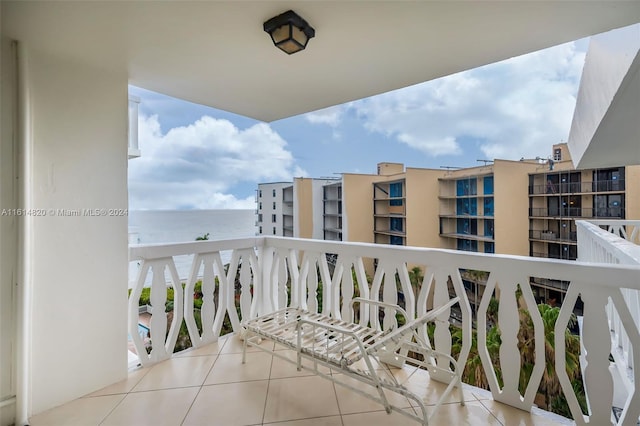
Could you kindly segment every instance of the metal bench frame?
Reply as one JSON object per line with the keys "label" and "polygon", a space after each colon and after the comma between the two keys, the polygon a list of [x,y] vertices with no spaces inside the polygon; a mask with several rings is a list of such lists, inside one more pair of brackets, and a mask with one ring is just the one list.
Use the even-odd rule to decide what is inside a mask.
{"label": "metal bench frame", "polygon": [[[448,303],[432,310],[410,322],[406,312],[398,306],[355,297],[350,304],[353,313],[354,303],[370,306],[372,315],[382,308],[389,312],[397,312],[405,316],[406,324],[398,328],[382,331],[375,320],[374,328],[295,308],[287,308],[244,322],[243,326],[246,331],[244,338],[242,363],[246,363],[246,351],[248,346],[256,347],[277,357],[296,364],[298,371],[305,368],[320,376],[346,387],[366,397],[382,404],[387,412],[396,411],[426,425],[456,385],[459,389],[460,403],[464,405],[460,372],[456,360],[447,354],[433,350],[430,344],[421,337],[421,332],[428,322],[433,321],[457,302],[458,298],[451,299]],[[438,377],[449,376],[449,382],[429,417],[422,398],[410,391],[389,372],[388,378],[380,377],[374,365],[374,361],[400,368],[406,363],[431,372],[438,371]],[[327,367],[375,388],[378,395],[366,392],[321,371],[318,366]],[[409,409],[392,405],[384,393],[385,389],[404,396],[413,401],[420,407],[421,416],[415,414]],[[296,361],[260,345],[259,338],[264,338],[296,351]],[[422,360],[407,356],[409,351],[422,355]],[[302,358],[312,361],[312,366],[302,366]],[[365,363],[363,367],[358,368],[358,361]]]}

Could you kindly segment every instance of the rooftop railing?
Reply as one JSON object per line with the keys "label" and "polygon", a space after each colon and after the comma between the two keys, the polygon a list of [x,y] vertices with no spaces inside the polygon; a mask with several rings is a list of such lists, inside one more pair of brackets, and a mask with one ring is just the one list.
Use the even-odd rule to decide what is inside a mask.
{"label": "rooftop railing", "polygon": [[[450,312],[443,313],[436,322],[431,342],[435,349],[455,356],[459,364],[465,365],[472,346],[472,314],[460,271],[484,271],[489,275],[477,312],[477,352],[494,399],[529,412],[533,404],[548,361],[553,364],[572,414],[578,424],[611,424],[613,400],[613,380],[609,368],[610,336],[607,319],[610,306],[615,306],[622,324],[627,327],[634,321],[623,293],[624,289],[640,290],[640,266],[596,264],[500,255],[490,255],[435,249],[269,237],[150,246],[132,246],[129,260],[140,263],[138,279],[133,288],[129,304],[129,331],[144,366],[172,357],[179,329],[184,318],[192,344],[197,348],[219,338],[225,320],[230,323],[233,331],[240,332],[242,318],[251,318],[288,306],[297,307],[352,321],[349,303],[356,296],[397,304],[402,303],[410,317],[416,317],[456,296],[461,300],[455,307],[461,337],[458,349],[452,352],[452,329],[449,323]],[[555,326],[555,360],[545,360],[545,328],[529,283],[531,277],[570,283]],[[566,370],[565,334],[579,296],[585,305],[581,333],[586,355],[586,366],[582,375],[588,403],[588,414],[583,413]],[[527,386],[520,385],[522,348],[518,338],[519,327],[518,317],[522,308],[528,309],[533,327],[534,358]],[[137,333],[139,297],[150,273],[152,317],[150,321],[151,351],[147,354],[142,337]],[[487,314],[492,297],[498,299],[497,322],[501,341],[498,354],[490,355],[487,336],[490,325]],[[632,390],[623,409],[620,424],[640,416],[639,392]],[[191,273],[183,283],[175,269],[174,256],[193,254]],[[631,357],[640,352],[640,338],[637,327],[627,328]],[[167,281],[173,292],[173,312],[167,322]],[[411,270],[418,265],[424,272],[424,279],[417,283],[411,281]],[[395,319],[390,315],[385,317],[382,327],[387,328],[395,326]],[[223,265],[221,252],[232,251],[229,264]],[[435,358],[434,363],[447,369],[446,361]],[[197,281],[201,281],[201,293],[194,292]],[[434,377],[435,381],[446,381],[447,377]],[[501,369],[499,374],[494,367],[496,360]]]}

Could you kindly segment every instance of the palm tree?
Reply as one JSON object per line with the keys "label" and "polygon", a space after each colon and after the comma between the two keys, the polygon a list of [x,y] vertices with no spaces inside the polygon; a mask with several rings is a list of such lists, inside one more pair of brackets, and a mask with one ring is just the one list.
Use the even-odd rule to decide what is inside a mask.
{"label": "palm tree", "polygon": [[[544,328],[545,364],[543,375],[538,392],[545,396],[545,403],[548,408],[553,400],[557,406],[557,400],[562,393],[562,389],[557,376],[555,366],[555,324],[560,313],[560,307],[552,307],[546,304],[538,304],[538,310],[541,316]],[[522,362],[520,387],[522,391],[528,382],[535,360],[535,350],[534,327],[528,311],[524,308],[520,308],[520,319],[521,325],[519,335],[519,344]],[[570,381],[581,384],[580,355],[580,339],[566,328],[565,333],[565,343],[566,347],[565,364]],[[572,315],[568,326],[572,328],[576,320]],[[576,392],[579,398],[583,391]]]}

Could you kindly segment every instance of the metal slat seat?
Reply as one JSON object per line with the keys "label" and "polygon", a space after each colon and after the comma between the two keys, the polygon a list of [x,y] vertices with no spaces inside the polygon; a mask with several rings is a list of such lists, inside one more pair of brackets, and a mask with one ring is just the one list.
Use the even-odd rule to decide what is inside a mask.
{"label": "metal slat seat", "polygon": [[[456,361],[450,355],[434,351],[420,334],[427,322],[434,320],[458,302],[456,298],[416,319],[410,320],[405,312],[399,307],[382,302],[357,298],[351,301],[380,308],[392,309],[403,314],[408,321],[403,327],[380,330],[376,320],[369,326],[363,323],[350,322],[337,318],[296,308],[286,308],[242,323],[247,332],[244,338],[243,363],[246,359],[246,347],[251,346],[267,351],[253,339],[259,337],[269,339],[296,351],[297,357],[296,364],[300,371],[303,357],[312,361],[312,367],[303,366],[319,375],[349,388],[384,405],[388,413],[394,410],[427,425],[429,417],[422,399],[410,391],[391,374],[386,377],[380,376],[373,362],[390,363],[395,366],[407,362],[429,371],[437,371],[451,377],[447,387],[433,410],[434,413],[456,385],[460,389],[460,404],[464,405],[462,394],[460,373]],[[336,379],[334,375],[322,373],[318,368],[318,364],[339,370],[347,376],[377,388],[376,396]],[[415,401],[423,414],[416,416],[411,410],[391,405],[382,389],[390,390]],[[422,355],[422,361],[406,355],[408,351]],[[446,367],[438,366],[436,358],[447,360]],[[272,350],[273,355],[292,361]]]}

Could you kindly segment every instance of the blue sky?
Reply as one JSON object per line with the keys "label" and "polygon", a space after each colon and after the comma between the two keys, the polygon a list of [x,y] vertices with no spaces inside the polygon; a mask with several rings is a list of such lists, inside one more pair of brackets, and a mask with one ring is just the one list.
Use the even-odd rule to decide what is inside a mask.
{"label": "blue sky", "polygon": [[254,191],[258,182],[287,181],[296,176],[324,177],[343,172],[374,173],[378,162],[399,162],[411,167],[470,166],[478,165],[477,159],[517,159],[549,156],[552,144],[567,140],[572,118],[588,40],[583,39],[395,91],[270,123],[266,123],[130,86],[130,93],[141,98],[139,122],[139,143],[143,157],[129,161],[129,197],[131,210],[245,208],[255,208]]}

